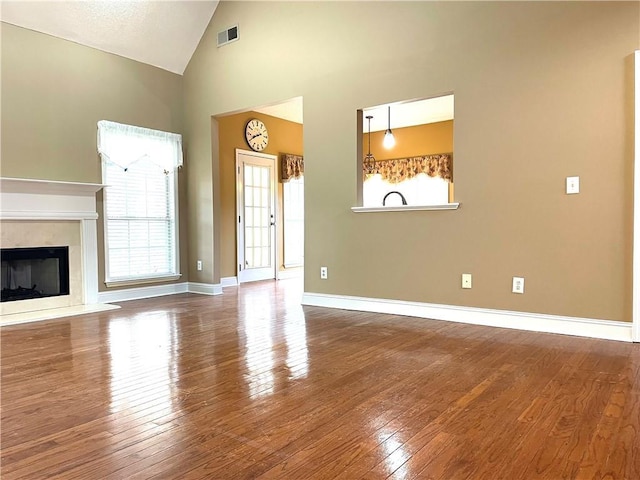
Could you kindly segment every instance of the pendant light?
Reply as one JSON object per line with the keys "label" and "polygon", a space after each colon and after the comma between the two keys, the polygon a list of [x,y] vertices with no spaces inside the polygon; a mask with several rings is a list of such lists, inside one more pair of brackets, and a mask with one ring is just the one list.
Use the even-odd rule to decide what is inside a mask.
{"label": "pendant light", "polygon": [[371,153],[370,144],[371,146],[370,129],[371,120],[374,116],[368,115],[366,117],[368,121],[368,152],[364,159],[363,164],[363,169],[365,174],[373,174],[377,173],[377,170],[374,157]]}
{"label": "pendant light", "polygon": [[390,126],[390,105],[388,108],[388,129],[386,130],[383,142],[383,146],[387,149],[393,148],[395,145],[395,139]]}

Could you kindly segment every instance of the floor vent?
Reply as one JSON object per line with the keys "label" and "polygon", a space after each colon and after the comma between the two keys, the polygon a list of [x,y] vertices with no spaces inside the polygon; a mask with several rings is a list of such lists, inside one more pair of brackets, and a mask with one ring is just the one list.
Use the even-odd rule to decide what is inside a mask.
{"label": "floor vent", "polygon": [[238,40],[239,34],[238,26],[236,25],[218,33],[217,38],[217,46],[220,47],[227,44]]}

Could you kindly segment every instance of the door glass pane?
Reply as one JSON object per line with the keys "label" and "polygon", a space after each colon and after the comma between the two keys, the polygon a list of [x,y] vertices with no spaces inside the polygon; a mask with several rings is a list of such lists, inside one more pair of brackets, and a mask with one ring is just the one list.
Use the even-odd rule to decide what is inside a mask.
{"label": "door glass pane", "polygon": [[271,267],[271,262],[270,207],[269,197],[271,184],[270,173],[270,168],[266,166],[244,164],[245,196],[244,214],[245,220],[244,230],[245,240],[245,268],[252,268]]}

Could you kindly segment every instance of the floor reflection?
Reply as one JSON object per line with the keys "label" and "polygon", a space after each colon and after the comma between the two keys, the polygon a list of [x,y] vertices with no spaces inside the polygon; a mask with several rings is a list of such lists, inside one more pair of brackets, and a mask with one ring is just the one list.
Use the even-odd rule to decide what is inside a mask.
{"label": "floor reflection", "polygon": [[287,352],[286,363],[289,373],[289,380],[299,379],[307,377],[309,368],[306,325],[304,317],[292,319],[285,319],[284,328]]}
{"label": "floor reflection", "polygon": [[242,296],[241,324],[243,328],[241,334],[245,340],[245,358],[246,372],[244,377],[251,399],[272,395],[277,389],[286,387],[287,382],[307,377],[309,370],[309,355],[307,341],[306,321],[300,303],[300,294],[296,294],[297,287],[285,292],[288,298],[284,301],[285,309],[275,309],[273,299],[274,293],[278,294],[277,284],[272,283],[253,287],[251,295]]}
{"label": "floor reflection", "polygon": [[394,478],[401,479],[408,477],[408,471],[406,463],[410,457],[403,447],[403,442],[401,442],[393,435],[389,436],[388,433],[383,430],[378,434],[378,439],[381,440],[382,453],[387,471],[394,474]]}
{"label": "floor reflection", "polygon": [[175,323],[167,312],[152,311],[109,322],[109,344],[111,375],[110,384],[111,401],[110,406],[112,412],[122,411],[130,406],[152,401],[155,406],[164,403],[167,407],[172,408],[171,379],[177,368],[175,359],[178,340]]}
{"label": "floor reflection", "polygon": [[245,362],[247,370],[245,379],[249,392],[249,396],[253,399],[270,395],[274,393],[274,366],[273,335],[272,331],[274,319],[274,314],[269,291],[256,291],[254,295],[243,297],[243,322],[246,345]]}

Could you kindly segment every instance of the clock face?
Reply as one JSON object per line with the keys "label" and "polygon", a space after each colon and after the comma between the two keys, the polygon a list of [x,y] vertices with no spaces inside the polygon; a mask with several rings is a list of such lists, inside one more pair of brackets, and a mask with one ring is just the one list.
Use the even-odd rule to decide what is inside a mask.
{"label": "clock face", "polygon": [[267,147],[269,139],[267,129],[263,122],[257,119],[252,119],[247,123],[245,131],[246,139],[249,146],[255,151],[262,151]]}

